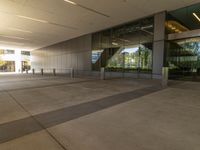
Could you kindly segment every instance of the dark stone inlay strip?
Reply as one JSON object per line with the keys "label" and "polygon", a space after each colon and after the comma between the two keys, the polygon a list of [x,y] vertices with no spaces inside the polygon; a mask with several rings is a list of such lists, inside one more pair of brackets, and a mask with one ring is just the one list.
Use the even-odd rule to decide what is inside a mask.
{"label": "dark stone inlay strip", "polygon": [[45,129],[71,120],[76,119],[89,114],[108,108],[122,103],[127,102],[146,95],[156,92],[162,89],[161,87],[149,87],[141,89],[140,89],[129,92],[117,94],[116,95],[110,96],[97,100],[65,108],[37,115],[23,119],[18,120],[10,122],[3,124],[0,125],[0,143],[2,143],[24,136]]}
{"label": "dark stone inlay strip", "polygon": [[14,121],[0,125],[0,143],[3,143],[11,140],[14,139],[30,134],[35,132],[43,130],[39,124],[31,117],[27,118],[26,118]]}

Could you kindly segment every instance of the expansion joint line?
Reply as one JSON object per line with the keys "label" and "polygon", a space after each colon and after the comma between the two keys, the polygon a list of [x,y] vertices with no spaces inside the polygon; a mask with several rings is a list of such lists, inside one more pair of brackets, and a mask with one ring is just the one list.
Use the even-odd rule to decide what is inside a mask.
{"label": "expansion joint line", "polygon": [[40,123],[27,109],[19,102],[17,100],[10,92],[9,94],[9,91],[4,90],[4,92],[5,92],[19,105],[32,119],[44,130],[45,130],[46,133],[53,139],[54,139],[54,140],[63,150],[67,150],[67,148],[58,140],[56,138],[47,128],[44,127],[46,126],[42,126],[44,125]]}

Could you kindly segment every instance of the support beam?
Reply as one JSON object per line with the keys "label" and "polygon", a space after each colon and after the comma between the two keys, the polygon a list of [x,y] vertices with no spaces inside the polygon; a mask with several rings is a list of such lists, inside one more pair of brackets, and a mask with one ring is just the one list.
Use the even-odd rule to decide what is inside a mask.
{"label": "support beam", "polygon": [[177,33],[169,34],[168,36],[168,40],[173,40],[182,39],[189,38],[200,37],[200,29],[196,29],[198,30],[187,31],[182,33]]}

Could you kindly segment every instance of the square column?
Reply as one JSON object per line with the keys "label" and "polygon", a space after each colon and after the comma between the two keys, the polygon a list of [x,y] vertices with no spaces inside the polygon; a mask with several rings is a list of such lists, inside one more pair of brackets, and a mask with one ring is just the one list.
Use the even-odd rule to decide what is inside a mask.
{"label": "square column", "polygon": [[162,12],[157,14],[154,16],[154,34],[153,51],[153,78],[160,79],[162,78],[162,67],[164,66],[164,62],[165,44],[165,26],[166,16],[166,12]]}
{"label": "square column", "polygon": [[22,64],[21,55],[21,51],[19,50],[15,50],[15,73],[21,73],[22,69]]}

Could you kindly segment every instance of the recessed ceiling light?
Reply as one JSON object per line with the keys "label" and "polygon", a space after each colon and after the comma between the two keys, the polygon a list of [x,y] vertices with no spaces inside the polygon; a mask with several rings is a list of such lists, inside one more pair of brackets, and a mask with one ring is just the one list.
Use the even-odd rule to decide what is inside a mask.
{"label": "recessed ceiling light", "polygon": [[172,28],[172,30],[176,30],[176,27],[172,26],[171,30]]}
{"label": "recessed ceiling light", "polygon": [[15,15],[18,17],[30,20],[39,22],[44,23],[48,23],[48,21],[34,18],[28,17],[27,16]]}
{"label": "recessed ceiling light", "polygon": [[168,24],[168,27],[171,28],[173,27],[172,24]]}
{"label": "recessed ceiling light", "polygon": [[109,18],[111,16],[107,16],[109,15],[103,13],[91,8],[85,6],[77,3],[70,0],[64,0],[64,1],[73,5],[75,5],[82,8],[87,10],[88,11],[98,14],[105,17]]}
{"label": "recessed ceiling light", "polygon": [[14,39],[27,40],[29,40],[21,37],[11,36],[4,35],[0,35],[0,37],[2,37]]}
{"label": "recessed ceiling light", "polygon": [[180,32],[180,30],[178,29],[176,29],[175,32]]}
{"label": "recessed ceiling light", "polygon": [[195,13],[193,13],[193,14],[200,23],[200,17]]}
{"label": "recessed ceiling light", "polygon": [[24,45],[24,43],[11,42],[5,41],[0,41],[0,43],[7,44],[22,45]]}
{"label": "recessed ceiling light", "polygon": [[112,42],[112,45],[116,46],[120,45],[118,43],[114,42]]}
{"label": "recessed ceiling light", "polygon": [[[16,15],[17,17],[26,19],[39,22],[52,25],[58,26],[71,29],[77,29],[77,28],[70,26],[59,24],[53,22],[49,22],[45,20],[38,19],[25,16],[20,15]],[[29,33],[27,32],[31,33],[33,32],[19,29],[14,29],[22,32],[24,32],[22,31]]]}
{"label": "recessed ceiling light", "polygon": [[27,33],[33,33],[33,32],[26,30],[24,30],[16,28],[8,28],[8,30],[17,31]]}
{"label": "recessed ceiling light", "polygon": [[74,5],[76,5],[78,4],[74,2],[69,0],[64,0],[64,1]]}

